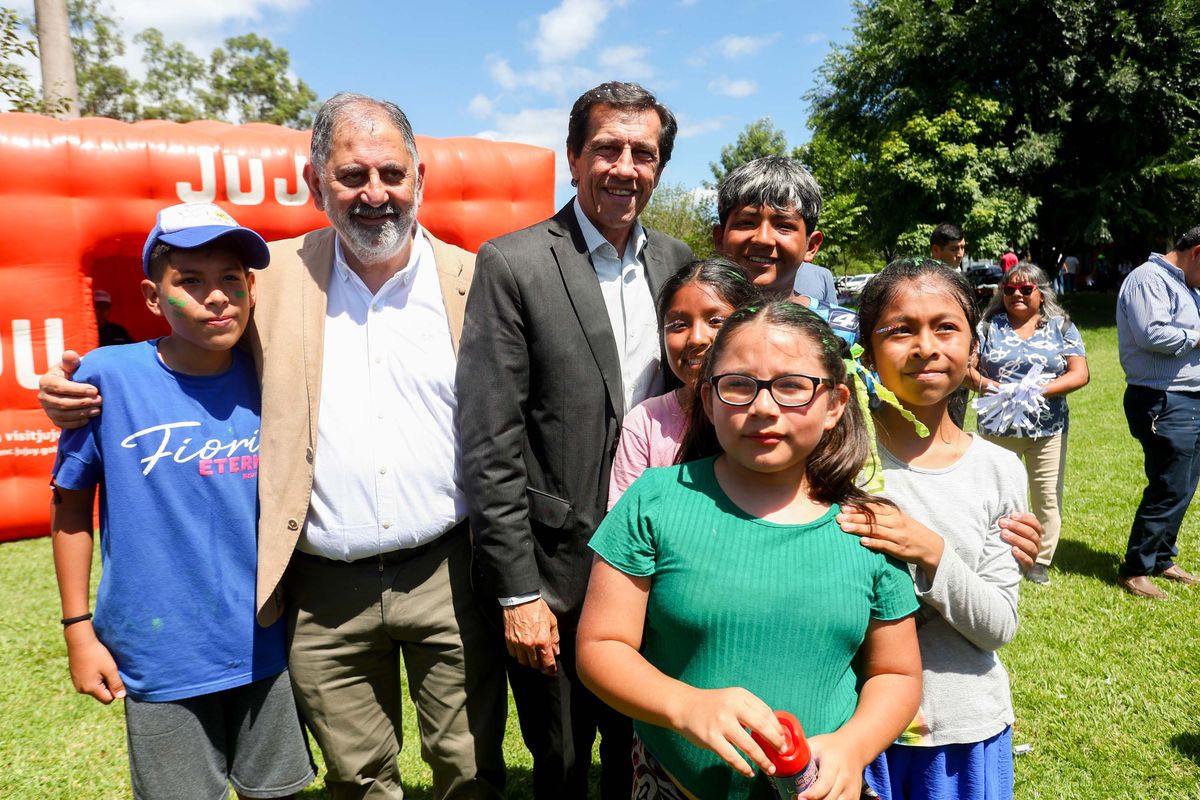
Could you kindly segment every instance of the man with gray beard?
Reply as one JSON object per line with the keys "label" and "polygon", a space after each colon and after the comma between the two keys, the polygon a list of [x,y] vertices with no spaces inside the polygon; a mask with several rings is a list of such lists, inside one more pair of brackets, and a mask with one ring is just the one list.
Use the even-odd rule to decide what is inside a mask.
{"label": "man with gray beard", "polygon": [[[259,487],[258,619],[264,625],[288,615],[290,671],[299,706],[326,759],[328,787],[333,798],[402,798],[397,758],[401,742],[401,659],[416,708],[423,755],[432,768],[435,798],[502,798],[505,776],[501,749],[507,700],[501,648],[471,598],[469,541],[456,425],[455,362],[466,297],[475,264],[473,255],[435,239],[416,222],[424,175],[409,121],[395,104],[344,92],[327,101],[315,119],[310,159],[303,172],[317,207],[327,213],[332,227],[271,245],[271,269],[257,273],[258,301],[246,340],[258,365],[263,393]],[[62,369],[43,377],[42,402],[55,422],[72,428],[99,411],[94,389],[66,381]]]}

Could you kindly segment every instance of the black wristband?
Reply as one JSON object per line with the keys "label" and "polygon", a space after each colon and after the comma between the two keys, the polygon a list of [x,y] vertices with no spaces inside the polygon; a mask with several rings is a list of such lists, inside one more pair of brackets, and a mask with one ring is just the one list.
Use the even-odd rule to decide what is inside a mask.
{"label": "black wristband", "polygon": [[89,620],[93,617],[92,613],[88,613],[78,616],[60,619],[64,628],[76,623]]}

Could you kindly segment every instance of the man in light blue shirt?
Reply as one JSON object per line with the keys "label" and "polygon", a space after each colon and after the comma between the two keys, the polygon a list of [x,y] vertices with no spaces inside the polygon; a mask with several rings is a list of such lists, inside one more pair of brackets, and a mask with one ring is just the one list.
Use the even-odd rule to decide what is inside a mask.
{"label": "man in light blue shirt", "polygon": [[1120,360],[1128,383],[1123,405],[1131,434],[1143,446],[1147,484],[1133,522],[1125,559],[1118,573],[1118,585],[1135,596],[1163,600],[1168,594],[1149,580],[1152,575],[1191,585],[1200,581],[1175,563],[1177,534],[1200,478],[1200,329],[1200,225],[1180,236],[1172,251],[1164,255],[1154,253],[1121,284],[1116,311]]}

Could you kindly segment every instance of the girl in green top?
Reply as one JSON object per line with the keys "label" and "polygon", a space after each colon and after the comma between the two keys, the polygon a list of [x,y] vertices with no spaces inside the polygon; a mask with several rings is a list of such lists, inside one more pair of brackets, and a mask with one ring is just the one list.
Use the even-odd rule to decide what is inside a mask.
{"label": "girl in green top", "polygon": [[774,768],[747,728],[779,748],[784,742],[772,709],[795,712],[808,735],[821,775],[803,797],[858,800],[864,767],[898,735],[915,711],[920,691],[920,665],[913,614],[917,606],[909,573],[898,562],[862,547],[835,524],[840,502],[866,499],[853,483],[867,456],[868,440],[834,334],[823,320],[801,306],[781,302],[740,309],[726,321],[706,357],[681,458],[686,464],[648,470],[626,492],[591,540],[596,558],[578,633],[578,670],[585,683],[604,701],[635,720],[635,781],[653,783],[662,797],[771,798],[770,782],[754,772],[747,759],[769,775]]}

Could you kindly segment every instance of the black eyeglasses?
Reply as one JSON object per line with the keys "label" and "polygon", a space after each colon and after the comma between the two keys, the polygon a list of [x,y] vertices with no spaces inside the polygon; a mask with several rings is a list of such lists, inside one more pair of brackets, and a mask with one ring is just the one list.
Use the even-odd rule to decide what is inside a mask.
{"label": "black eyeglasses", "polygon": [[1007,296],[1013,296],[1019,291],[1024,296],[1030,296],[1037,287],[1032,284],[1028,284],[1014,285],[1010,284],[1003,287],[1003,293]]}
{"label": "black eyeglasses", "polygon": [[818,386],[822,384],[830,386],[837,385],[835,380],[801,374],[787,374],[768,380],[761,380],[745,374],[729,373],[713,376],[709,380],[719,400],[729,406],[747,406],[752,404],[762,390],[766,389],[779,407],[793,408],[806,406],[813,401]]}

